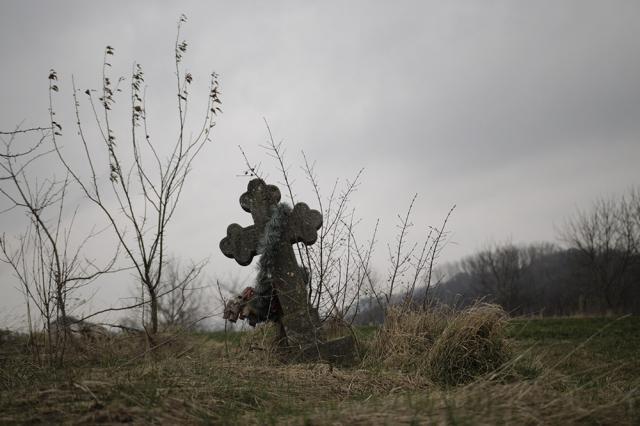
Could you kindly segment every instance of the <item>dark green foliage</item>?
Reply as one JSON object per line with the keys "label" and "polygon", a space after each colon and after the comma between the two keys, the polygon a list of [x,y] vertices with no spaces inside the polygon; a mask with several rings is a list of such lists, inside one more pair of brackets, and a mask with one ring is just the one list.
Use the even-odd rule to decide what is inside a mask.
{"label": "dark green foliage", "polygon": [[270,219],[266,224],[264,233],[258,244],[258,253],[261,254],[258,264],[258,272],[254,289],[256,294],[249,302],[254,312],[258,313],[260,321],[272,318],[269,314],[271,310],[274,296],[272,283],[276,262],[283,233],[286,228],[288,216],[291,212],[290,206],[285,203],[280,203],[271,207],[271,214]]}

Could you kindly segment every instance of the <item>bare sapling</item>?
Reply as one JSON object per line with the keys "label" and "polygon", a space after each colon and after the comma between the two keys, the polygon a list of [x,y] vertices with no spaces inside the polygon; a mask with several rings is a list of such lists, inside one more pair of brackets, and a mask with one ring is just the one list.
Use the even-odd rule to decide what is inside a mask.
{"label": "bare sapling", "polygon": [[[4,234],[0,237],[0,259],[9,265],[25,298],[27,323],[34,357],[40,361],[46,360],[49,364],[63,364],[66,346],[73,324],[78,321],[69,312],[79,304],[74,302],[74,293],[93,282],[102,274],[117,271],[114,267],[119,251],[115,246],[109,259],[99,264],[87,255],[85,248],[89,242],[105,231],[94,227],[78,240],[72,234],[78,219],[78,206],[68,206],[69,191],[73,189],[68,173],[63,179],[57,179],[53,176],[42,176],[38,169],[53,151],[50,144],[55,133],[60,134],[61,126],[57,125],[48,129],[40,128],[3,133],[3,151],[0,155],[0,166],[2,173],[0,191],[8,205],[4,213],[17,209],[26,214],[27,221],[22,232],[10,237]],[[17,152],[14,148],[18,136],[33,136],[34,141],[29,148]],[[56,74],[52,71],[49,76],[51,82],[57,80]]]}
{"label": "bare sapling", "polygon": [[[129,84],[129,128],[127,137],[119,134],[114,123],[114,110],[125,79],[121,77],[114,81],[110,73],[115,52],[113,47],[107,46],[104,53],[101,88],[97,91],[88,89],[83,91],[99,136],[99,146],[87,135],[85,119],[81,115],[80,91],[73,84],[73,94],[80,149],[86,160],[86,168],[83,172],[74,167],[69,160],[70,153],[63,148],[60,134],[53,133],[53,140],[56,153],[73,182],[79,185],[83,193],[103,214],[144,289],[149,306],[148,331],[152,334],[158,331],[161,287],[167,258],[167,230],[179,204],[184,185],[195,160],[211,137],[221,105],[218,75],[211,73],[205,113],[197,120],[195,130],[187,126],[193,75],[183,70],[183,61],[188,45],[181,37],[180,31],[187,18],[181,15],[174,47],[177,112],[177,134],[170,144],[151,136],[143,67],[139,64],[134,65]],[[108,157],[106,164],[100,161],[100,150],[106,150]],[[51,126],[57,126],[53,114],[53,102],[51,102]],[[102,173],[108,167],[108,180],[101,179]],[[162,148],[168,146],[167,152]]]}

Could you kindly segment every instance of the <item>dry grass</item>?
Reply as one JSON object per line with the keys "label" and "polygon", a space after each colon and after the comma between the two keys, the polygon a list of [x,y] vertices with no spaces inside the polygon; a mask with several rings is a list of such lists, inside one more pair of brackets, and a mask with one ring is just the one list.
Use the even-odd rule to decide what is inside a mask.
{"label": "dry grass", "polygon": [[383,326],[371,343],[364,363],[372,367],[379,364],[386,368],[394,368],[427,376],[436,383],[447,385],[456,385],[466,383],[480,376],[496,370],[509,359],[510,353],[505,334],[506,314],[499,306],[488,304],[477,304],[467,309],[457,313],[445,307],[433,307],[426,311],[411,311],[395,309],[389,311]]}
{"label": "dry grass", "polygon": [[[591,392],[569,391],[552,383],[537,381],[506,384],[488,380],[484,380],[448,390],[436,388],[428,392],[413,392],[371,400],[366,404],[349,401],[342,403],[334,410],[328,413],[319,409],[305,418],[306,424],[323,425],[346,424],[350,425],[429,424],[510,425],[550,425],[605,424],[615,425],[636,424],[640,418],[637,398],[633,400],[629,395],[619,392],[606,396],[602,395],[595,399]],[[300,418],[290,419],[289,424],[303,424]]]}
{"label": "dry grass", "polygon": [[367,347],[364,363],[369,367],[380,366],[384,368],[398,369],[405,372],[425,372],[427,368],[427,356],[437,337],[441,335],[453,313],[444,307],[440,307],[424,311],[403,310],[399,308],[390,309],[386,315],[384,324]]}
{"label": "dry grass", "polygon": [[[504,342],[502,314],[485,305],[456,316],[452,311],[430,312],[430,319],[416,316],[390,316],[389,322],[371,342],[364,364],[350,368],[340,368],[325,364],[284,364],[270,350],[273,334],[271,327],[261,327],[252,332],[223,336],[172,333],[155,337],[155,351],[148,352],[148,344],[142,336],[113,335],[107,340],[94,342],[90,352],[70,352],[69,364],[62,370],[34,365],[25,351],[17,350],[4,357],[0,346],[0,423],[53,423],[82,424],[132,422],[136,424],[310,424],[314,425],[453,424],[640,424],[638,389],[639,379],[638,360],[627,358],[619,369],[602,360],[602,351],[591,352],[591,346],[581,346],[579,372],[575,363],[565,367],[568,351],[556,351],[549,341],[531,349],[516,338],[513,343],[513,357],[496,370],[486,373],[466,384],[450,387],[434,382],[429,364],[440,339],[443,353],[457,354],[458,346],[478,348],[474,353],[483,355],[486,348],[474,341],[479,337],[490,341],[493,332]],[[615,331],[628,329],[617,325],[601,338],[617,339]],[[599,348],[597,339],[592,339],[593,350]],[[495,329],[484,330],[488,323],[496,325]],[[619,347],[619,340],[608,340]],[[619,338],[630,340],[626,333]]]}
{"label": "dry grass", "polygon": [[427,362],[430,378],[439,383],[449,385],[455,385],[469,382],[482,375],[498,370],[512,355],[506,341],[506,332],[505,328],[507,317],[506,313],[498,305],[478,304],[467,309],[451,319],[428,353]]}
{"label": "dry grass", "polygon": [[[138,423],[162,423],[170,424],[199,422],[221,424],[268,424],[280,416],[300,416],[320,404],[331,404],[354,399],[379,398],[389,394],[428,389],[428,381],[392,372],[371,373],[362,369],[339,369],[326,364],[283,364],[255,346],[256,336],[243,336],[240,342],[232,342],[225,348],[224,342],[213,341],[205,336],[192,335],[165,346],[163,351],[146,358],[143,351],[113,363],[68,365],[64,370],[41,367],[24,360],[2,364],[2,371],[11,371],[11,378],[0,375],[0,423],[69,422],[89,423],[131,421]],[[127,345],[131,344],[129,337],[122,336]]]}

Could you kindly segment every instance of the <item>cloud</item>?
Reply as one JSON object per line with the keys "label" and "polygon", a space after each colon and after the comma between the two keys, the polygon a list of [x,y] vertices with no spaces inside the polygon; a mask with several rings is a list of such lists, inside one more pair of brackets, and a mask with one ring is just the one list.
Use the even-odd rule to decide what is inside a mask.
{"label": "cloud", "polygon": [[[323,188],[330,188],[336,177],[347,178],[365,167],[364,181],[353,202],[369,228],[378,216],[383,220],[380,241],[392,239],[395,214],[405,208],[414,192],[420,193],[416,213],[416,230],[439,223],[453,203],[460,205],[451,221],[457,243],[444,252],[443,261],[470,253],[490,239],[522,241],[554,238],[554,226],[576,206],[585,206],[596,197],[623,190],[640,179],[635,159],[640,158],[640,46],[639,3],[623,1],[575,1],[519,2],[326,2],[212,3],[112,2],[100,10],[87,2],[10,2],[3,5],[0,19],[3,95],[0,126],[6,130],[26,118],[27,125],[47,122],[46,72],[54,66],[61,77],[61,92],[56,101],[70,153],[74,145],[70,80],[72,73],[80,89],[99,86],[103,50],[107,43],[117,48],[112,72],[129,75],[134,59],[145,68],[152,136],[164,147],[176,133],[175,87],[172,64],[175,24],[180,13],[190,16],[183,35],[190,43],[185,63],[194,76],[194,116],[206,93],[207,74],[214,69],[221,74],[224,113],[215,130],[214,139],[195,164],[170,232],[172,252],[186,258],[211,257],[210,275],[237,273],[241,270],[217,251],[218,242],[230,222],[250,222],[236,203],[247,182],[237,177],[244,164],[236,145],[241,144],[253,160],[262,163],[274,183],[279,180],[276,167],[260,147],[267,136],[262,118],[266,116],[278,140],[284,139],[300,199],[312,200],[312,193],[299,169],[301,149],[316,161]],[[2,218],[3,232],[13,231],[20,220]],[[126,293],[128,282],[104,296]],[[380,245],[377,263],[383,266],[385,249]],[[117,106],[125,108],[128,103],[125,95]],[[123,142],[127,133],[125,120],[121,128]],[[91,120],[85,105],[84,120]]]}

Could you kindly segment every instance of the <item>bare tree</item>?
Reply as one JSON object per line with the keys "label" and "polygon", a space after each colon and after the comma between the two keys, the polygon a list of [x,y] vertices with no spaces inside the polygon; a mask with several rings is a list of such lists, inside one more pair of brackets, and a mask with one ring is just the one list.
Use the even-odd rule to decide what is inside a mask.
{"label": "bare tree", "polygon": [[[28,325],[32,343],[38,357],[39,353],[32,313],[32,306],[41,319],[46,338],[45,345],[49,363],[63,363],[68,330],[74,320],[69,314],[69,300],[74,291],[92,282],[102,274],[112,270],[119,253],[116,248],[111,259],[101,266],[83,255],[84,246],[101,232],[93,229],[76,245],[71,242],[72,232],[77,216],[77,207],[69,214],[66,201],[70,185],[68,174],[63,180],[47,177],[39,181],[38,173],[34,170],[51,151],[46,149],[52,135],[58,129],[32,129],[28,131],[17,130],[10,133],[8,140],[3,140],[4,150],[0,155],[0,167],[2,171],[0,192],[10,204],[7,210],[18,209],[25,212],[28,220],[25,231],[12,239],[3,234],[0,238],[1,260],[9,264],[20,284],[26,300]],[[36,141],[30,148],[21,152],[14,152],[13,146],[17,136],[37,134]]]}
{"label": "bare tree", "polygon": [[[411,285],[411,297],[413,297],[416,282],[422,272],[420,271],[426,269],[423,280],[425,291],[422,306],[423,310],[426,310],[429,299],[429,291],[434,284],[433,279],[437,260],[446,244],[448,237],[446,229],[450,218],[457,205],[453,205],[447,214],[440,228],[430,227],[429,233],[424,242],[420,256],[416,260],[415,272],[413,281]],[[435,285],[445,278],[445,275],[441,275]]]}
{"label": "bare tree", "polygon": [[[366,284],[370,282],[371,267],[370,263],[373,252],[378,225],[377,222],[368,242],[361,246],[357,239],[354,231],[358,227],[360,220],[356,218],[355,209],[351,207],[351,200],[359,185],[363,170],[358,171],[354,178],[345,180],[341,183],[339,179],[335,180],[328,195],[322,194],[314,163],[310,162],[305,153],[301,152],[304,164],[301,169],[311,186],[315,196],[316,206],[323,216],[323,226],[318,232],[318,240],[313,246],[297,244],[297,258],[305,273],[309,306],[321,313],[324,319],[330,318],[350,324],[360,308],[360,297],[367,292]],[[275,160],[282,179],[280,183],[285,189],[291,203],[296,204],[292,180],[285,159],[285,150],[282,142],[276,142],[269,126],[265,119],[269,138],[264,146],[269,156]],[[245,154],[241,149],[247,168],[246,174],[260,178],[260,165],[255,166],[250,163]]]}
{"label": "bare tree", "polygon": [[[359,222],[351,205],[351,198],[358,188],[363,170],[359,171],[353,179],[345,180],[342,184],[336,179],[328,196],[322,193],[315,169],[315,164],[310,162],[304,152],[302,152],[303,165],[302,170],[313,190],[317,208],[323,216],[323,226],[318,232],[318,241],[312,246],[297,244],[296,253],[299,264],[303,270],[307,286],[308,305],[319,312],[324,319],[331,317],[335,320],[351,323],[359,308],[359,303],[370,274],[370,261],[373,250],[377,228],[377,222],[372,237],[366,245],[361,247],[357,241],[354,231]],[[262,146],[270,157],[274,159],[282,180],[279,184],[286,190],[285,194],[291,204],[297,203],[290,173],[290,167],[285,160],[285,150],[282,142],[276,142],[269,126],[265,119],[268,135],[267,143]],[[263,179],[261,164],[255,165],[249,161],[244,150],[240,147],[246,168],[244,175]]]}
{"label": "bare tree", "polygon": [[455,204],[448,212],[440,228],[429,226],[423,240],[409,245],[410,228],[414,226],[410,219],[417,197],[415,193],[404,216],[397,214],[398,223],[396,225],[397,232],[395,238],[395,244],[392,246],[388,244],[388,263],[389,267],[385,297],[387,307],[394,302],[394,292],[398,287],[403,288],[403,308],[413,308],[416,302],[416,287],[420,282],[424,287],[424,293],[421,308],[427,310],[429,289],[432,285],[433,272],[437,260],[446,244],[447,238],[446,226],[455,208]]}
{"label": "bare tree", "polygon": [[310,270],[309,283],[309,300],[311,305],[326,312],[330,316],[351,322],[359,310],[360,298],[364,291],[370,274],[371,262],[378,226],[377,222],[368,242],[363,246],[358,243],[355,232],[360,221],[355,218],[355,209],[351,207],[351,198],[359,185],[363,170],[358,171],[353,179],[345,181],[339,190],[339,180],[334,181],[331,191],[326,198],[322,195],[314,164],[310,163],[303,152],[304,165],[303,170],[313,189],[319,209],[323,215],[323,226],[319,231],[317,244],[306,248],[305,259]]}
{"label": "bare tree", "polygon": [[394,292],[397,281],[400,281],[411,268],[411,262],[417,247],[417,242],[407,247],[408,230],[414,225],[410,222],[411,214],[417,197],[416,193],[412,198],[406,213],[403,217],[398,213],[397,217],[399,222],[396,226],[397,230],[394,247],[387,243],[389,262],[389,268],[387,281],[388,285],[386,293],[384,295],[388,306],[393,300]]}
{"label": "bare tree", "polygon": [[[182,69],[182,59],[187,50],[187,42],[180,39],[180,29],[186,18],[183,14],[178,21],[178,31],[174,48],[177,97],[178,129],[175,141],[170,145],[167,158],[149,131],[143,68],[138,64],[134,65],[130,83],[130,128],[127,143],[121,142],[114,126],[112,112],[124,78],[119,78],[114,82],[109,73],[115,49],[108,45],[105,50],[102,73],[102,86],[99,91],[84,90],[100,139],[101,149],[106,150],[108,157],[107,164],[98,162],[99,156],[86,135],[77,89],[73,83],[73,94],[81,152],[85,155],[87,169],[85,175],[71,165],[61,143],[61,126],[55,119],[53,97],[58,90],[55,74],[50,75],[50,118],[55,151],[73,181],[79,185],[83,193],[104,215],[144,288],[149,304],[149,324],[151,333],[157,332],[159,320],[159,296],[166,262],[167,228],[178,206],[181,194],[194,161],[210,137],[220,110],[218,74],[211,73],[206,110],[194,133],[187,130],[188,107],[193,76]],[[100,178],[101,172],[108,167],[109,180],[104,183]]]}
{"label": "bare tree", "polygon": [[501,245],[497,244],[465,259],[462,263],[463,269],[472,276],[476,285],[481,286],[481,292],[490,296],[492,300],[504,307],[507,311],[512,312],[517,308],[519,301],[519,295],[521,290],[520,281],[525,265],[519,249],[512,244]]}
{"label": "bare tree", "polygon": [[534,302],[532,298],[542,296],[535,294],[534,287],[544,287],[550,280],[544,276],[544,261],[556,251],[556,247],[552,244],[538,243],[521,246],[509,242],[500,244],[494,244],[479,252],[462,260],[459,265],[461,271],[469,276],[477,297],[487,298],[501,305],[504,309],[513,314],[522,314],[526,306],[539,306],[541,302]]}
{"label": "bare tree", "polygon": [[171,328],[190,329],[198,327],[198,320],[204,316],[204,307],[203,300],[204,292],[207,287],[203,284],[202,273],[205,263],[203,262],[197,264],[193,263],[183,269],[178,259],[170,258],[167,262],[163,279],[158,289],[160,293],[166,294],[159,299],[159,308],[160,322],[164,328]]}
{"label": "bare tree", "polygon": [[[297,245],[298,261],[307,273],[309,305],[327,317],[337,318],[352,323],[361,308],[362,297],[375,301],[382,310],[393,302],[398,289],[403,287],[406,302],[412,302],[417,283],[431,283],[431,272],[446,241],[446,224],[455,206],[449,211],[441,229],[430,227],[422,245],[408,243],[409,231],[412,225],[410,219],[416,197],[414,196],[405,215],[399,216],[398,233],[395,246],[389,246],[389,273],[386,286],[381,286],[379,281],[373,277],[371,261],[375,248],[379,224],[377,220],[369,238],[361,241],[356,232],[360,222],[351,204],[352,198],[359,186],[363,170],[358,171],[353,179],[348,179],[341,185],[339,179],[335,180],[327,195],[323,194],[316,171],[315,163],[311,163],[303,151],[303,173],[311,185],[316,201],[315,206],[323,215],[323,227],[319,230],[317,242],[311,246]],[[269,139],[264,147],[275,161],[290,202],[295,205],[295,194],[289,166],[285,160],[285,150],[282,142],[276,142],[266,120]],[[246,167],[245,175],[261,178],[261,165],[253,165],[248,159],[244,151],[240,148]]]}
{"label": "bare tree", "polygon": [[638,256],[640,241],[638,194],[637,190],[632,190],[627,196],[607,199],[602,198],[595,201],[588,211],[577,211],[574,216],[567,220],[561,234],[562,239],[578,254],[578,260],[589,272],[591,283],[604,302],[607,309],[618,310],[623,306],[625,296],[633,282],[629,275],[633,267],[638,261]]}

